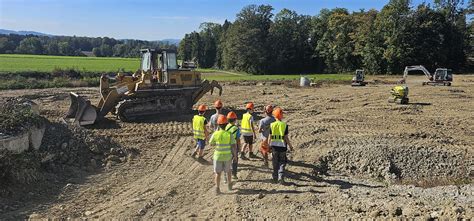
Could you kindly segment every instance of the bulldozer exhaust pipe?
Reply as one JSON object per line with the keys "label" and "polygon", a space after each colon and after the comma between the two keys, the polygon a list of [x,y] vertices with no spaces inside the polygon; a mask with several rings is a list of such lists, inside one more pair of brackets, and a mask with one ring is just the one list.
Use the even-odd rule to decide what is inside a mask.
{"label": "bulldozer exhaust pipe", "polygon": [[90,101],[85,99],[77,94],[72,92],[70,92],[71,105],[64,119],[67,122],[71,122],[80,126],[89,125],[94,124],[97,118],[97,111],[95,107],[91,105]]}

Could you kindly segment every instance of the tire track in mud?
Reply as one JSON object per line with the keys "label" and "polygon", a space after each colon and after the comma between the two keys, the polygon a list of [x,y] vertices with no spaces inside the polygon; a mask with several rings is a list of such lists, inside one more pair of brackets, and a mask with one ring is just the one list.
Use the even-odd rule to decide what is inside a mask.
{"label": "tire track in mud", "polygon": [[131,141],[142,142],[148,142],[151,140],[164,137],[186,136],[191,135],[192,127],[190,123],[172,122],[165,123],[155,123],[151,124],[143,123],[120,123],[119,128],[109,129],[93,129],[101,135],[111,137],[123,141],[127,142]]}
{"label": "tire track in mud", "polygon": [[[192,137],[182,137],[178,139],[175,139],[173,147],[163,159],[160,163],[158,169],[131,183],[124,187],[124,191],[118,193],[115,198],[125,200],[120,204],[110,204],[98,210],[95,214],[103,217],[109,214],[114,214],[125,208],[135,208],[136,211],[140,211],[144,207],[148,210],[153,210],[154,204],[159,200],[171,201],[161,205],[160,209],[165,211],[177,204],[187,205],[193,203],[195,197],[189,191],[192,186],[192,180],[202,180],[201,175],[206,174],[198,170],[211,169],[203,166],[199,163],[185,154],[192,148]],[[178,192],[182,198],[183,196],[186,198],[175,202],[174,197]],[[138,213],[139,216],[149,216],[146,210],[143,214]],[[150,215],[159,214],[164,211],[157,211]]]}

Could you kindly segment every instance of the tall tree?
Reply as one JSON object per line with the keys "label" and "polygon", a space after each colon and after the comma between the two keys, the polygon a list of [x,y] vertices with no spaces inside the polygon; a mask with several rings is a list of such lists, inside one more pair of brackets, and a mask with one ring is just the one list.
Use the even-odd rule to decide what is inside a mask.
{"label": "tall tree", "polygon": [[269,41],[271,42],[270,47],[272,56],[270,70],[273,73],[282,73],[307,71],[308,72],[314,69],[311,65],[311,58],[312,52],[310,44],[311,17],[299,15],[294,11],[284,9],[276,14],[274,22],[270,28]]}
{"label": "tall tree", "polygon": [[238,13],[235,21],[229,30],[226,36],[227,40],[225,46],[223,56],[224,67],[228,69],[233,69],[250,73],[259,74],[265,73],[268,69],[269,57],[269,45],[268,38],[270,26],[272,22],[273,13],[272,12],[273,8],[268,5],[251,5],[246,7],[245,7]]}

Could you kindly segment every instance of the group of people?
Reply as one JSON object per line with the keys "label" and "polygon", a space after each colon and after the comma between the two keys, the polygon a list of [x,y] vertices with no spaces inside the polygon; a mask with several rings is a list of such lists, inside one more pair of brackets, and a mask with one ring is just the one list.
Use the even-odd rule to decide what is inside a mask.
{"label": "group of people", "polygon": [[[216,187],[216,194],[220,194],[220,182],[222,173],[224,173],[224,181],[227,185],[229,191],[232,191],[232,179],[237,180],[239,154],[241,160],[245,160],[258,157],[253,153],[253,145],[257,138],[257,131],[260,136],[260,147],[259,151],[263,158],[264,166],[268,167],[269,155],[272,154],[272,164],[273,168],[272,179],[274,183],[284,183],[284,178],[285,168],[287,161],[287,151],[293,149],[288,136],[288,125],[282,121],[283,117],[283,110],[278,107],[274,108],[272,104],[265,107],[265,118],[261,119],[256,129],[254,115],[254,104],[251,102],[245,105],[246,112],[238,124],[237,114],[231,110],[227,115],[223,115],[223,105],[222,101],[218,100],[213,103],[216,113],[210,117],[209,122],[204,115],[208,109],[206,105],[199,105],[197,110],[198,114],[194,116],[192,121],[194,137],[196,141],[196,148],[191,157],[203,158],[204,150],[207,143],[214,148],[213,159],[213,166],[215,175],[214,180]],[[241,145],[241,137],[242,137],[245,144]]]}

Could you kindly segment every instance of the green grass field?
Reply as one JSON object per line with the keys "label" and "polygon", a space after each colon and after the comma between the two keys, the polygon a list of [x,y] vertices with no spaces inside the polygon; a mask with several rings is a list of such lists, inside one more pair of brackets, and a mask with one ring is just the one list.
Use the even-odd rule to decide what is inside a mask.
{"label": "green grass field", "polygon": [[[297,74],[285,75],[252,75],[244,73],[231,72],[212,69],[197,69],[197,71],[201,72],[204,78],[209,80],[224,81],[236,81],[245,80],[256,81],[279,80],[299,80],[301,76]],[[353,78],[351,74],[307,74],[303,75],[313,80],[318,81],[349,81]]]}
{"label": "green grass field", "polygon": [[88,57],[55,56],[37,55],[28,55],[6,54],[0,54],[0,72],[15,72],[28,71],[51,72],[53,69],[58,68],[64,69],[73,68],[80,71],[95,72],[115,72],[121,69],[128,71],[135,71],[139,68],[140,62],[138,58],[110,58]]}
{"label": "green grass field", "polygon": [[[127,72],[133,72],[138,69],[140,62],[138,58],[109,58],[87,57],[53,56],[35,55],[0,54],[0,77],[4,76],[0,85],[0,89],[44,88],[51,87],[64,87],[77,85],[86,86],[93,86],[98,85],[98,80],[100,73],[109,72],[116,72],[121,69]],[[251,75],[246,73],[212,69],[196,69],[202,73],[204,79],[222,81],[238,81],[245,80],[256,81],[279,80],[299,80],[300,74],[276,75]],[[352,74],[310,74],[306,76],[314,81],[350,81]],[[51,75],[54,69],[61,69],[60,72],[67,72],[70,68],[81,74],[79,79],[69,79],[63,76]],[[73,85],[70,80],[76,80]]]}

